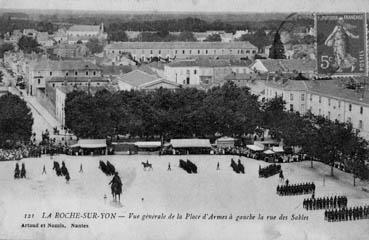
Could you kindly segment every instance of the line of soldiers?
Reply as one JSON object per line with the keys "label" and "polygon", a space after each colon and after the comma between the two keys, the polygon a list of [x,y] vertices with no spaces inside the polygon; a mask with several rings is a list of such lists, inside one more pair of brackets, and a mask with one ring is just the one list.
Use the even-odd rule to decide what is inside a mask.
{"label": "line of soldiers", "polygon": [[336,196],[332,197],[332,195],[329,199],[329,197],[317,198],[312,198],[304,199],[303,203],[303,207],[307,210],[330,209],[333,208],[343,208],[347,207],[347,203],[348,201],[346,196]]}
{"label": "line of soldiers", "polygon": [[365,205],[364,207],[360,206],[361,207],[352,207],[348,208],[336,209],[326,210],[325,213],[325,218],[328,222],[347,221],[365,219],[369,219],[369,205]]}
{"label": "line of soldiers", "polygon": [[259,177],[263,177],[266,178],[274,175],[279,173],[281,170],[281,165],[273,164],[272,164],[262,168],[259,164]]}
{"label": "line of soldiers", "polygon": [[278,186],[280,185],[278,185],[276,190],[278,195],[286,196],[287,195],[295,195],[306,194],[315,193],[315,185],[312,181],[312,183],[307,183],[299,184],[287,185],[289,184]]}

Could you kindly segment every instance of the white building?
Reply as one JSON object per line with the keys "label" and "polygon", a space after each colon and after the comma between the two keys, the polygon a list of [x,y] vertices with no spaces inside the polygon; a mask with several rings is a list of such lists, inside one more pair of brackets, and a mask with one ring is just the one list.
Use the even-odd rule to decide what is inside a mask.
{"label": "white building", "polygon": [[165,78],[171,81],[179,84],[188,85],[208,85],[220,83],[225,77],[233,72],[242,73],[250,73],[251,69],[245,64],[240,63],[236,64],[233,63],[229,60],[221,59],[223,60],[201,59],[194,59],[190,60],[175,61],[164,66],[164,74]]}
{"label": "white building", "polygon": [[224,56],[253,59],[258,50],[257,47],[248,42],[232,42],[228,43],[220,42],[117,42],[106,45],[104,49],[105,56],[114,58],[125,53],[130,53],[135,60],[146,60],[155,57],[169,58],[172,59],[178,58],[185,59],[203,56],[211,57]]}
{"label": "white building", "polygon": [[276,96],[282,96],[286,104],[286,110],[290,110],[297,111],[303,114],[307,113],[309,111],[315,115],[321,115],[333,121],[337,120],[341,122],[350,122],[355,129],[359,131],[361,136],[369,140],[369,90],[362,90],[358,91],[347,88],[345,82],[348,79],[335,79],[331,80],[316,80],[304,81],[294,80],[266,81],[265,97],[270,99]]}
{"label": "white building", "polygon": [[104,31],[104,26],[102,22],[100,25],[74,25],[69,28],[66,32],[69,44],[74,44],[80,41],[84,43],[88,42],[89,39],[94,38],[100,39],[103,40],[107,39],[107,35]]}

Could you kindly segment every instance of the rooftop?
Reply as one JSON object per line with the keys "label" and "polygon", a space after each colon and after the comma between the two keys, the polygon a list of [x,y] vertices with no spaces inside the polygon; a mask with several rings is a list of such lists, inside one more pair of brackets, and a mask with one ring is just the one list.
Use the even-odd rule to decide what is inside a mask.
{"label": "rooftop", "polygon": [[[58,86],[55,88],[66,94],[75,91],[82,91],[87,92],[88,90],[88,86],[74,86],[69,85],[65,86]],[[97,92],[103,90],[107,90],[110,92],[115,92],[116,90],[117,89],[112,86],[108,85],[104,86],[90,86],[90,91],[93,95]]]}
{"label": "rooftop", "polygon": [[33,64],[33,69],[36,70],[40,71],[45,70],[60,70],[58,71],[67,70],[86,70],[84,69],[93,70],[100,70],[100,67],[90,62],[87,62],[79,60],[73,60],[55,61],[46,60],[42,61],[39,61]]}
{"label": "rooftop", "polygon": [[67,30],[70,32],[76,31],[77,33],[78,31],[85,32],[99,32],[100,28],[100,25],[73,25]]}
{"label": "rooftop", "polygon": [[256,75],[257,76],[259,75],[255,73],[232,73],[224,77],[225,80],[250,80],[255,79]]}
{"label": "rooftop", "polygon": [[316,66],[316,61],[303,59],[259,59],[256,61],[259,61],[267,68],[269,72],[275,72],[279,71],[286,72],[291,72],[295,71],[300,72],[312,72],[315,70]]}
{"label": "rooftop", "polygon": [[141,85],[146,84],[155,80],[161,78],[155,75],[151,75],[143,71],[139,70],[135,70],[133,71],[128,73],[118,78],[118,80],[133,86],[137,87]]}
{"label": "rooftop", "polygon": [[228,43],[222,42],[117,42],[109,44],[104,49],[113,49],[111,50],[118,49],[257,49],[257,47],[246,41],[241,41],[237,42],[232,42]]}
{"label": "rooftop", "polygon": [[102,77],[80,77],[66,76],[64,77],[52,77],[47,81],[50,82],[63,82],[67,81],[68,83],[73,82],[89,82],[87,81],[96,82],[109,82],[109,79]]}

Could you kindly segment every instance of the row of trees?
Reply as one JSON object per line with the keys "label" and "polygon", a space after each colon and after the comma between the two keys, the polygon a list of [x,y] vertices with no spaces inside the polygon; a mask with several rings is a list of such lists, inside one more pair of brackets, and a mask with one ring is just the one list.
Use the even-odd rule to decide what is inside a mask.
{"label": "row of trees", "polygon": [[68,94],[66,102],[66,126],[72,130],[77,136],[84,138],[103,138],[120,134],[128,134],[146,139],[160,138],[165,139],[175,138],[198,137],[212,138],[218,135],[232,136],[239,138],[256,132],[260,129],[268,129],[274,139],[283,139],[286,146],[297,146],[314,159],[319,160],[331,165],[333,175],[333,163],[342,162],[354,172],[356,176],[363,178],[369,177],[364,161],[367,156],[367,142],[354,131],[351,124],[347,123],[333,122],[325,118],[307,114],[302,116],[298,113],[285,111],[285,103],[281,97],[258,103],[257,97],[251,94],[247,88],[240,88],[231,83],[227,83],[222,86],[213,88],[207,91],[198,90],[193,88],[182,88],[176,91],[172,91],[165,89],[149,92],[137,91],[123,91],[112,93],[105,91],[98,92],[93,96],[87,93],[78,91]]}
{"label": "row of trees", "polygon": [[9,93],[0,97],[0,148],[10,148],[15,146],[19,142],[29,142],[32,132],[33,119],[31,111],[24,100],[21,99],[17,96]]}
{"label": "row of trees", "polygon": [[166,89],[159,89],[153,92],[131,91],[123,91],[115,93],[104,91],[98,92],[93,96],[83,92],[75,92],[68,94],[66,102],[66,126],[74,131],[77,136],[98,138],[120,134],[128,134],[148,139],[158,136],[165,138],[182,137],[208,137],[218,133],[226,135],[239,136],[252,132],[259,123],[260,117],[259,104],[256,96],[250,94],[247,88],[239,88],[230,83],[221,87],[213,88],[207,92],[191,88],[180,89],[174,92]]}

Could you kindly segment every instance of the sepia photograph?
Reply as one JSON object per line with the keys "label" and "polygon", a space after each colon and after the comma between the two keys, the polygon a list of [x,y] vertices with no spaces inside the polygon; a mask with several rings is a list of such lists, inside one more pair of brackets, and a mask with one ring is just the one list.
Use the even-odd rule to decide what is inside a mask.
{"label": "sepia photograph", "polygon": [[368,43],[369,0],[34,0],[0,0],[0,240],[110,240],[121,239],[144,240],[221,240],[236,239],[269,240],[369,240],[369,84]]}

